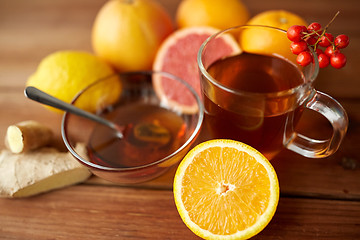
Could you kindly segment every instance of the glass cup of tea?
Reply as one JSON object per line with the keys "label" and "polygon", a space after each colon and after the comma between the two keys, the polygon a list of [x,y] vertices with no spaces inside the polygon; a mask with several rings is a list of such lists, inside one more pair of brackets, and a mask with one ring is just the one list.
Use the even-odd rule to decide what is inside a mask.
{"label": "glass cup of tea", "polygon": [[[168,73],[161,72],[141,71],[143,72],[120,73],[99,80],[82,90],[71,103],[78,107],[89,111],[94,110],[96,114],[116,124],[120,130],[121,134],[106,126],[68,112],[64,114],[61,128],[63,140],[70,153],[81,163],[88,167],[90,171],[101,178],[117,183],[137,183],[147,181],[161,175],[181,160],[197,137],[201,128],[203,117],[203,106],[200,98],[195,91],[184,81]],[[181,89],[182,95],[187,102],[191,102],[191,107],[184,105],[179,97],[172,99],[169,92],[163,91],[161,81],[166,81],[167,85],[174,86],[175,90]]]}
{"label": "glass cup of tea", "polygon": [[[201,80],[202,95],[205,109],[205,118],[204,122],[209,130],[212,138],[227,138],[241,141],[250,145],[262,152],[270,160],[284,148],[286,148],[306,157],[315,158],[327,157],[337,150],[347,131],[348,119],[346,112],[338,102],[329,96],[314,89],[313,84],[318,74],[319,68],[317,57],[314,57],[314,61],[306,67],[302,67],[296,63],[296,56],[290,50],[290,42],[287,38],[286,31],[272,27],[260,26],[238,26],[220,32],[210,37],[201,45],[197,59]],[[320,140],[311,138],[298,133],[294,130],[305,108],[319,113],[329,120],[333,128],[332,136],[328,139]]]}

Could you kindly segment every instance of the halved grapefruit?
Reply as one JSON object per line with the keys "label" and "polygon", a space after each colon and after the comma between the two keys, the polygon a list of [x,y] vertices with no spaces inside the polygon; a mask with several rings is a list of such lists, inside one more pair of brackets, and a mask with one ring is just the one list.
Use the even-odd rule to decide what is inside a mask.
{"label": "halved grapefruit", "polygon": [[[153,71],[162,71],[170,73],[184,80],[201,96],[200,80],[197,62],[197,54],[202,43],[210,36],[220,31],[219,29],[210,27],[200,26],[202,27],[190,27],[177,30],[167,37],[160,47],[156,55],[153,66]],[[189,95],[185,94],[184,87],[186,86],[180,86],[181,84],[163,77],[157,77],[153,79],[154,88],[158,96],[162,98],[166,97],[168,103],[178,108],[184,113],[193,113],[198,110],[194,98]],[[240,48],[236,40],[230,35],[224,35],[220,38],[218,38],[216,45],[216,51],[213,51],[214,54],[213,59],[215,60],[225,56],[241,52]]]}

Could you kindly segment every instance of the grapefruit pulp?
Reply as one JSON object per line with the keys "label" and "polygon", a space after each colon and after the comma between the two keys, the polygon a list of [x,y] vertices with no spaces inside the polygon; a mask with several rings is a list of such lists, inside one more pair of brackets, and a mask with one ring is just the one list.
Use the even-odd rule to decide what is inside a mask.
{"label": "grapefruit pulp", "polygon": [[[201,93],[200,80],[197,62],[197,54],[202,43],[210,36],[220,31],[219,29],[208,27],[190,27],[177,30],[168,36],[161,45],[155,57],[153,68],[154,71],[162,71],[170,73],[186,81],[196,92],[200,97]],[[184,87],[179,83],[168,79],[164,77],[155,77],[153,81],[155,91],[160,98],[166,98],[168,104],[181,110],[182,113],[193,113],[198,110],[196,104],[195,99],[189,95],[185,94]],[[225,56],[240,53],[240,49],[236,40],[230,35],[223,35],[222,37],[218,38],[211,59],[217,60]]]}

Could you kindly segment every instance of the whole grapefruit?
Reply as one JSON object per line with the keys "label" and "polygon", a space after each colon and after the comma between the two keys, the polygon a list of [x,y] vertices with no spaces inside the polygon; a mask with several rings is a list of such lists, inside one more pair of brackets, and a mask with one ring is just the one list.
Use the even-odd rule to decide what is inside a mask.
{"label": "whole grapefruit", "polygon": [[249,13],[247,7],[243,4],[241,0],[225,0],[227,1],[219,0],[183,0],[180,4],[177,10],[176,15],[176,21],[179,28],[189,27],[194,26],[209,26],[221,29],[224,29],[238,25],[244,25],[249,18]]}
{"label": "whole grapefruit", "polygon": [[92,45],[95,53],[120,71],[142,70],[151,69],[152,63],[157,50],[163,40],[174,30],[174,26],[171,17],[163,7],[156,2],[151,0],[111,0],[104,4],[98,13],[94,22],[92,30]]}
{"label": "whole grapefruit", "polygon": [[294,25],[307,25],[306,21],[301,17],[295,13],[289,11],[283,10],[269,10],[260,13],[252,17],[246,24],[249,25],[262,25],[274,27],[286,30],[291,26]]}
{"label": "whole grapefruit", "polygon": [[[296,57],[290,50],[290,41],[283,32],[266,29],[250,29],[242,31],[239,41],[241,46],[244,51],[252,53],[268,54],[269,55],[274,54],[279,54],[294,62]],[[261,25],[273,27],[281,29],[285,31],[292,25],[307,25],[306,21],[298,15],[292,12],[287,11],[283,10],[268,10],[260,13],[251,18],[245,25]]]}

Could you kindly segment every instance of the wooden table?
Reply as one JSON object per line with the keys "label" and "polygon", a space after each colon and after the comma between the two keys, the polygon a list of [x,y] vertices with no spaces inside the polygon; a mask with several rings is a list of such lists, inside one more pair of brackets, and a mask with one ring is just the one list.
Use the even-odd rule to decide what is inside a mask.
{"label": "wooden table", "polygon": [[[359,63],[360,49],[360,3],[356,0],[331,1],[319,0],[296,2],[285,0],[244,0],[252,15],[265,10],[274,9],[285,9],[298,13],[310,22],[315,21],[326,24],[338,9],[342,12],[331,27],[331,32],[336,34],[347,33],[351,39],[350,45],[345,52],[348,57],[348,63],[345,69],[339,70],[329,68],[321,71],[316,83],[317,89],[330,94],[342,104],[349,114],[350,122],[348,133],[341,147],[335,155],[325,159],[308,159],[285,150],[272,161],[280,180],[281,196],[277,211],[272,221],[255,239],[360,239],[360,160],[359,156],[360,142],[360,67]],[[198,239],[181,221],[175,206],[171,187],[174,171],[170,171],[167,175],[143,185],[127,186],[114,185],[94,177],[82,184],[24,199],[0,199],[0,239],[167,239]],[[38,104],[27,100],[23,94],[24,85],[30,74],[34,72],[41,59],[51,53],[58,50],[72,49],[91,51],[90,36],[91,28],[95,15],[106,0],[51,0],[0,0],[0,138],[4,137],[7,126],[30,118],[50,125],[60,140],[60,116],[46,110]],[[313,129],[309,126],[302,126],[314,135],[321,135],[331,130],[323,119],[316,118],[315,123],[322,123],[322,127]],[[179,0],[161,1],[174,17]],[[4,148],[4,143],[0,140],[0,148]]]}

